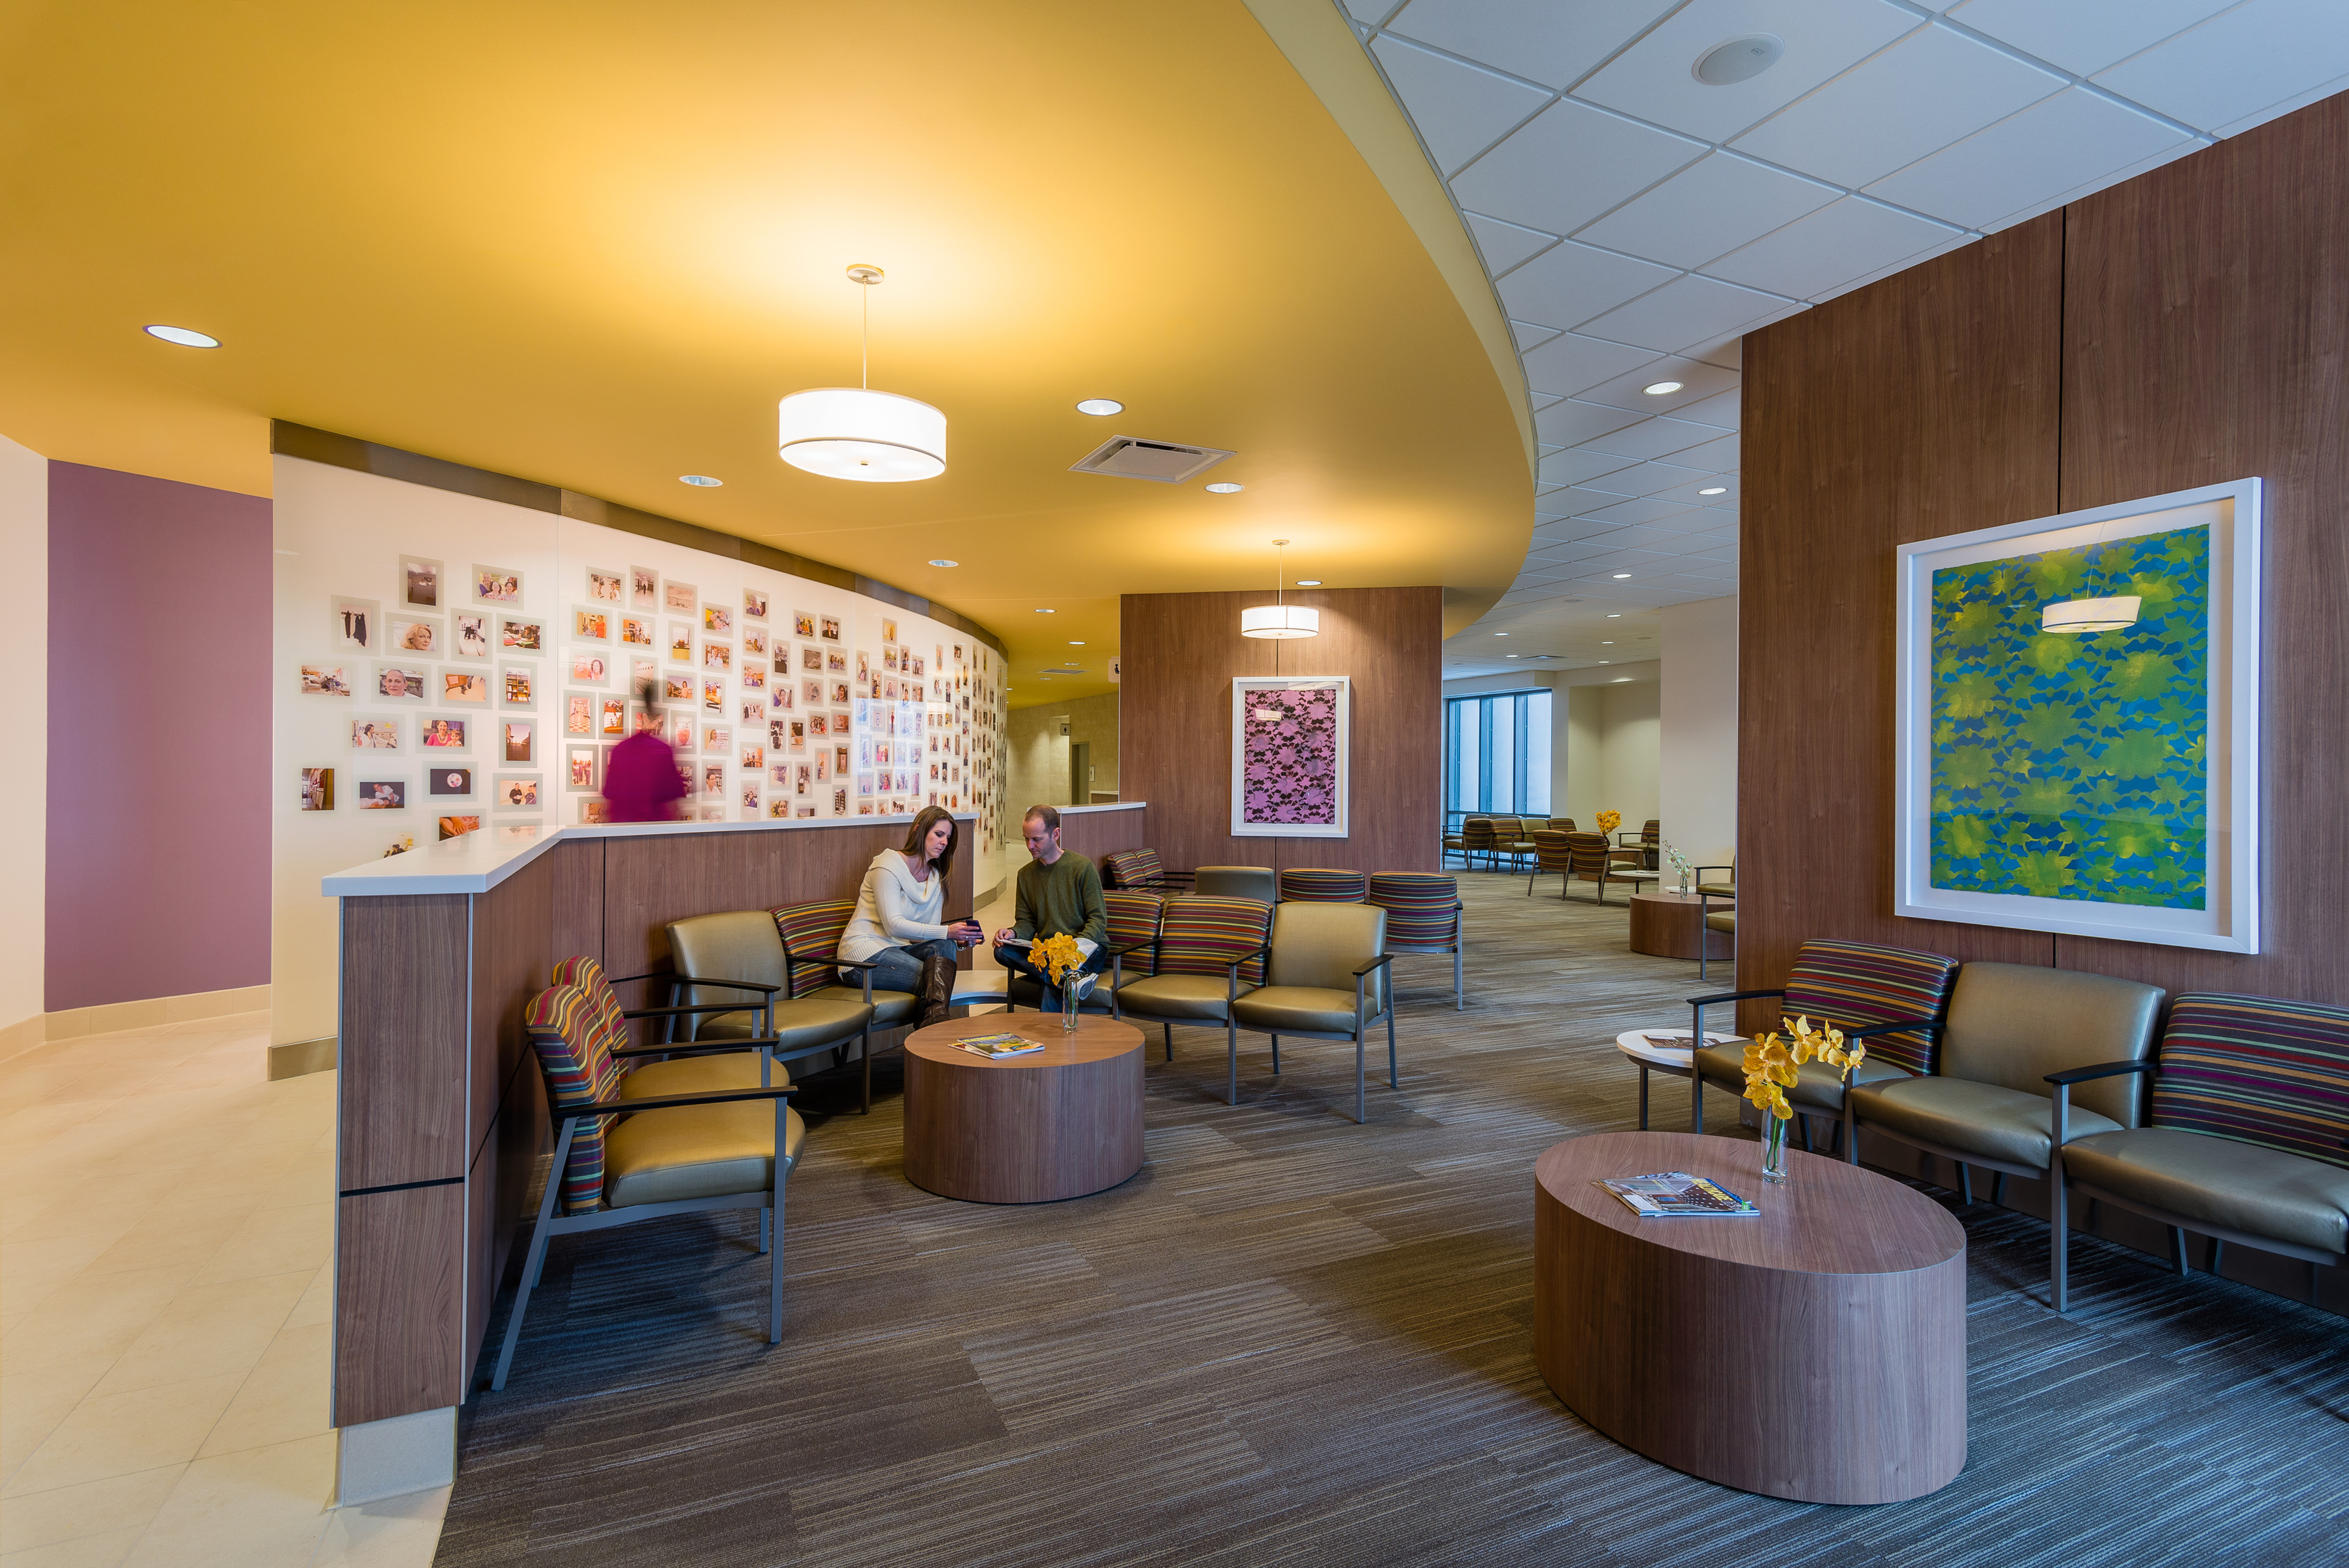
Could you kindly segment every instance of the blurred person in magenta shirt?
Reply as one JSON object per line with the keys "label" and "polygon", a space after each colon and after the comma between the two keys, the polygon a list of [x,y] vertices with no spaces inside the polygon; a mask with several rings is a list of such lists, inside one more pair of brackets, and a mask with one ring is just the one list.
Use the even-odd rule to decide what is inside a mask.
{"label": "blurred person in magenta shirt", "polygon": [[[616,823],[677,820],[686,788],[677,768],[672,749],[656,723],[641,728],[616,745],[606,766],[604,791],[609,821]],[[656,682],[644,681],[636,690],[641,714],[649,717],[658,714],[659,690]]]}

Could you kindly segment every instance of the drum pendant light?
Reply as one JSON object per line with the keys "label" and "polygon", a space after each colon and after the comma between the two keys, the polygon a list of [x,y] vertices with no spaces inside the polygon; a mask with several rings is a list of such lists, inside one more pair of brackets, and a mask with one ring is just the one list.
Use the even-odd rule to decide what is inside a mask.
{"label": "drum pendant light", "polygon": [[881,268],[861,264],[846,268],[849,279],[865,288],[860,388],[811,389],[781,398],[779,406],[779,452],[783,461],[805,472],[859,482],[893,483],[928,479],[946,472],[946,418],[938,409],[912,399],[869,389],[870,289],[885,278]]}
{"label": "drum pendant light", "polygon": [[1279,552],[1288,541],[1276,540],[1277,605],[1243,608],[1241,632],[1244,637],[1268,639],[1292,639],[1317,637],[1319,630],[1319,609],[1309,607],[1288,607],[1285,603],[1285,574],[1281,571]]}
{"label": "drum pendant light", "polygon": [[2045,605],[2042,613],[2042,631],[2052,633],[2095,633],[2126,628],[2138,621],[2141,607],[2141,596],[2122,597],[2065,601]]}

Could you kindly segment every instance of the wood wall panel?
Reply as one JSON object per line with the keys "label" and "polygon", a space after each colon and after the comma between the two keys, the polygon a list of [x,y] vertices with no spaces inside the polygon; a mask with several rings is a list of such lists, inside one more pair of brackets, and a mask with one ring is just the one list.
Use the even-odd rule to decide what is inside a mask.
{"label": "wood wall panel", "polygon": [[[1263,600],[1261,592],[1127,596],[1123,599],[1119,793],[1149,804],[1152,845],[1170,869],[1228,864],[1434,870],[1441,856],[1440,757],[1442,589],[1435,587],[1293,591],[1288,599],[1321,610],[1321,635],[1291,641],[1248,639],[1237,634],[1240,611]],[[1351,680],[1350,836],[1344,839],[1240,837],[1229,833],[1230,693],[1237,677],[1346,675]]]}
{"label": "wood wall panel", "polygon": [[2339,697],[2349,686],[2349,540],[2342,499],[2349,493],[2349,101],[2335,97],[2073,205],[2067,212],[2063,451],[2064,510],[2085,508],[2249,476],[2263,479],[2263,953],[2237,955],[2070,937],[2058,939],[2059,962],[2179,989],[2218,989],[2349,1004],[2349,946],[2339,940],[2341,911],[2349,906],[2349,816],[2339,802],[2349,730]]}
{"label": "wood wall panel", "polygon": [[521,1023],[530,1001],[549,985],[559,953],[553,940],[555,927],[554,895],[558,870],[552,856],[543,856],[487,892],[474,897],[468,1167],[494,1124],[502,1099],[530,1047]]}
{"label": "wood wall panel", "polygon": [[462,1177],[471,1149],[466,1116],[470,899],[462,894],[345,898],[342,902],[338,1189],[347,1190]]}
{"label": "wood wall panel", "polygon": [[[1106,855],[1126,849],[1152,846],[1149,836],[1149,813],[1146,802],[1113,810],[1088,812],[1062,818],[1062,845],[1065,851],[1082,854],[1098,865]],[[1022,846],[1015,851],[1007,874],[1016,879],[1019,869],[1029,862]]]}
{"label": "wood wall panel", "polygon": [[1780,983],[1803,940],[1832,936],[1923,949],[1964,958],[2046,964],[2054,950],[2048,935],[1961,924],[1899,919],[1891,913],[1895,681],[1894,548],[1903,543],[2041,516],[2056,511],[2062,213],[2033,220],[1749,336],[1744,346],[1740,660],[1738,985],[1749,988]]}
{"label": "wood wall panel", "polygon": [[465,1391],[460,1330],[467,1194],[460,1181],[340,1198],[337,1210],[336,1245],[334,1424],[339,1426],[460,1404]]}
{"label": "wood wall panel", "polygon": [[558,958],[577,955],[590,956],[604,961],[605,861],[606,839],[591,838],[566,841],[556,846],[546,857],[553,861],[554,951]]}

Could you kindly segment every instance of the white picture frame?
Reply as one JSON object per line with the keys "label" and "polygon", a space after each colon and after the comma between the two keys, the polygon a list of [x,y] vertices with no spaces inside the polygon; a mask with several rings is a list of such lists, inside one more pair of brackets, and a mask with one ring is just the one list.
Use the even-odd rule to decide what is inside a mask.
{"label": "white picture frame", "polygon": [[[1342,838],[1350,836],[1350,680],[1344,676],[1234,678],[1232,697],[1230,833],[1235,836]],[[1261,752],[1268,722],[1254,716],[1260,711],[1278,710],[1293,715],[1286,722],[1302,724],[1330,748],[1326,766],[1312,761],[1297,780],[1274,781],[1271,790],[1252,790],[1248,774],[1252,732]],[[1319,709],[1312,693],[1325,693],[1330,713],[1299,712],[1299,703]],[[1311,820],[1322,807],[1309,793],[1317,788],[1327,794],[1327,820]]]}
{"label": "white picture frame", "polygon": [[[1898,675],[1893,877],[1895,915],[2230,952],[2257,953],[2261,942],[2260,689],[2261,482],[2255,477],[1901,545],[1896,553]],[[1936,788],[1937,747],[1954,768],[1971,734],[1936,735],[1936,674],[1964,679],[1962,664],[1936,670],[1935,574],[2023,557],[2106,547],[2207,527],[2207,609],[2198,641],[2180,645],[2206,662],[2202,706],[2190,723],[2173,723],[2178,738],[2202,751],[2201,856],[2193,865],[2201,908],[1966,888],[1961,883],[1993,879],[1961,857],[1988,815],[1961,798],[1980,786],[1960,774],[1961,805],[1948,807],[1949,779]],[[2095,801],[2106,782],[2141,776],[2111,767],[2080,770],[2079,780],[2091,793],[2077,814],[2056,810],[2068,785],[2057,769],[2016,767],[2014,756],[2002,754],[1983,774],[2002,790],[2026,777],[2055,794],[2009,797],[2024,807],[2000,816],[2049,822],[2048,877],[2069,877],[2084,856],[2060,853],[2080,841],[2075,820],[2102,809],[2101,827],[2161,820]],[[2105,725],[2074,747],[2106,746],[2157,731]],[[2166,859],[2161,843],[2130,852],[2158,870]],[[1959,630],[1938,657],[1959,659],[1971,635]],[[2089,567],[2078,597],[2092,597],[2103,567]],[[2006,703],[2006,690],[1990,681],[1982,701]],[[2040,696],[2015,710],[2042,714],[2051,704]],[[1936,844],[1951,852],[1936,864]]]}

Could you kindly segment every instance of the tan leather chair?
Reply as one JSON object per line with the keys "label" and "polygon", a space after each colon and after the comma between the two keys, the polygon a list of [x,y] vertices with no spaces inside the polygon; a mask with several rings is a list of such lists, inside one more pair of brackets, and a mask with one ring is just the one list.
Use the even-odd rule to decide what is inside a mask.
{"label": "tan leather chair", "polygon": [[1276,872],[1269,867],[1235,866],[1202,866],[1195,873],[1194,890],[1202,897],[1253,899],[1269,906],[1278,900]]}
{"label": "tan leather chair", "polygon": [[[669,922],[666,929],[677,973],[675,985],[681,1006],[740,1003],[740,1011],[701,1015],[684,1038],[695,1044],[767,1036],[775,1040],[774,1059],[779,1064],[835,1051],[844,1055],[851,1042],[857,1043],[864,1071],[863,1105],[870,1110],[870,1029],[911,1020],[914,999],[896,992],[877,993],[893,1004],[885,1023],[882,1008],[843,987],[830,986],[801,998],[789,998],[785,951],[772,916],[756,909],[703,915]],[[869,971],[864,975],[866,994],[871,994]]]}
{"label": "tan leather chair", "polygon": [[[2054,1104],[2048,1075],[2094,1064],[2142,1061],[2150,1051],[2164,994],[2158,987],[2087,972],[2000,963],[1968,962],[1961,969],[1941,1028],[1931,1075],[1898,1077],[1853,1085],[1844,1101],[1846,1158],[1857,1162],[1857,1130],[1890,1138],[1956,1164],[1961,1198],[1972,1202],[1970,1167],[1978,1165],[1997,1173],[1992,1201],[2001,1198],[2006,1175],[2049,1179],[2054,1163]],[[2080,1085],[2075,1088],[2070,1129],[2075,1137],[2140,1126],[2138,1083],[2135,1076],[2114,1076]]]}
{"label": "tan leather chair", "polygon": [[1274,1074],[1279,1073],[1278,1051],[1280,1036],[1352,1042],[1356,1055],[1356,1119],[1365,1122],[1364,1034],[1382,1016],[1387,1023],[1391,1088],[1399,1085],[1391,984],[1385,946],[1386,910],[1372,904],[1282,904],[1274,915],[1268,984],[1239,997],[1230,1004],[1236,1027],[1270,1035]]}

